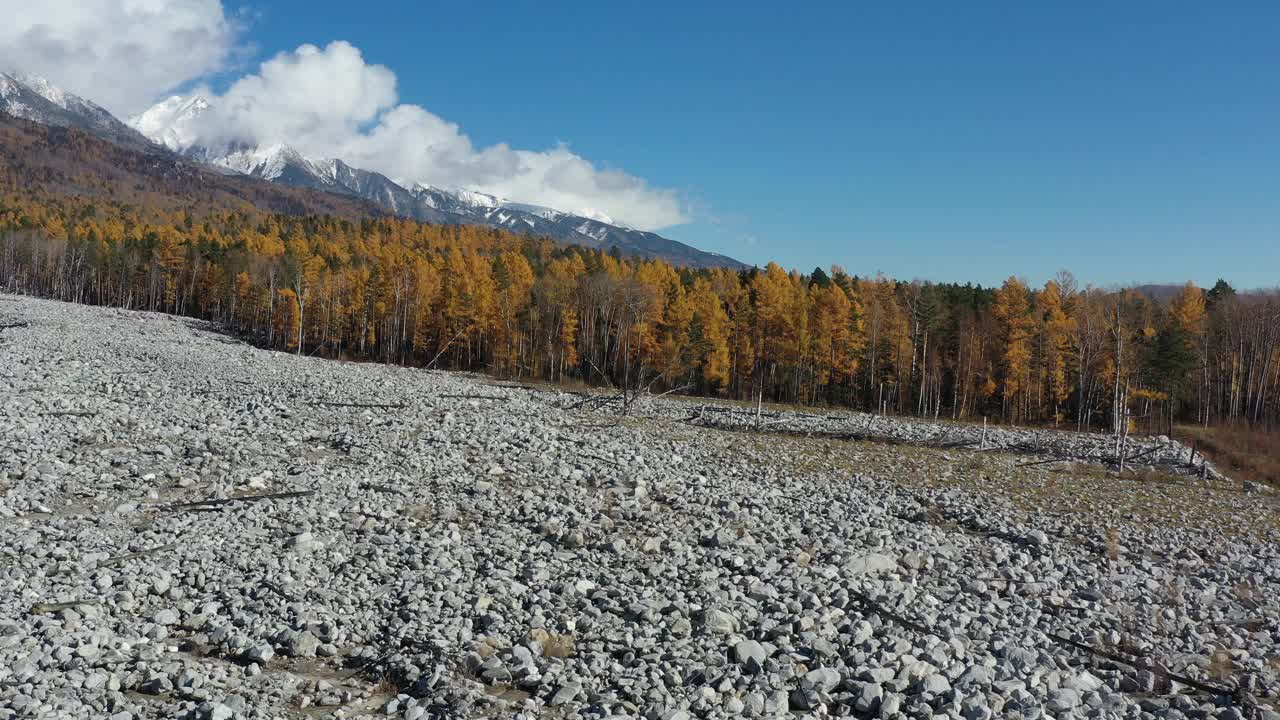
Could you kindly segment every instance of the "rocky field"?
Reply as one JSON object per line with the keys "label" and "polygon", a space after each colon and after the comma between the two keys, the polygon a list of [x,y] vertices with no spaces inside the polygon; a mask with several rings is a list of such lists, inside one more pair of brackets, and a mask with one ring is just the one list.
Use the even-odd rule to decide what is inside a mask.
{"label": "rocky field", "polygon": [[199,322],[0,295],[0,720],[11,718],[702,718],[798,716],[881,718],[1280,718],[1280,515],[1275,495],[1176,474],[1186,448],[1142,439],[1133,448],[1159,460],[1116,476],[1107,438],[1055,433],[1005,437],[993,429],[975,448],[971,429],[913,421],[776,413],[758,432],[745,430],[747,410],[667,399],[643,403],[627,418],[575,395],[423,370],[327,361],[258,350]]}

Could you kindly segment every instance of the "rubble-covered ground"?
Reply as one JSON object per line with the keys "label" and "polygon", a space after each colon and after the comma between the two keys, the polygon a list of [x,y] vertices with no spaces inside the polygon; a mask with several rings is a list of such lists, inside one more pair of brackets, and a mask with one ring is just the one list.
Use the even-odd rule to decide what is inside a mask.
{"label": "rubble-covered ground", "polygon": [[[1280,512],[1274,495],[1144,468],[1118,476],[1090,458],[1036,465],[1020,440],[985,451],[944,439],[919,421],[876,420],[921,429],[932,447],[708,428],[700,403],[654,401],[635,418],[590,409],[575,396],[441,372],[321,360],[258,350],[199,322],[0,295],[0,390],[0,718],[608,717],[1119,718],[1274,718],[1280,690]],[[1066,437],[1082,446],[1106,448],[1105,438]],[[1041,444],[1047,459],[1067,452]]]}

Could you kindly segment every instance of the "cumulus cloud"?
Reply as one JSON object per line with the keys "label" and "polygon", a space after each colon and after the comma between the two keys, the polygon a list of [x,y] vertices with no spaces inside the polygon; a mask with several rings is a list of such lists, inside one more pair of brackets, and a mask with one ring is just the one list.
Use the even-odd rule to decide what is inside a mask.
{"label": "cumulus cloud", "polygon": [[195,134],[201,142],[287,143],[309,157],[337,157],[354,166],[378,171],[398,181],[477,190],[524,203],[538,204],[596,217],[605,216],[639,229],[657,229],[687,221],[686,212],[676,191],[652,188],[643,180],[619,170],[599,168],[561,144],[544,151],[517,150],[503,144],[477,148],[460,128],[420,106],[398,103],[395,74],[386,67],[366,62],[359,48],[338,40],[321,49],[309,44],[264,61],[258,71],[235,82],[223,95],[212,97],[212,109],[203,116]]}
{"label": "cumulus cloud", "polygon": [[[544,150],[517,150],[504,144],[478,148],[458,126],[417,105],[399,103],[394,72],[383,66],[367,62],[358,48],[339,40],[321,48],[310,44],[274,56],[218,94],[207,93],[214,107],[182,133],[206,146],[235,141],[256,144],[288,143],[310,158],[340,158],[354,166],[381,172],[399,181],[478,190],[513,200],[614,220],[641,229],[657,229],[688,221],[688,210],[676,191],[651,187],[644,180],[617,169],[599,167],[560,144]],[[240,27],[224,11],[221,0],[0,0],[0,66],[40,74],[63,88],[98,102],[122,117],[141,111],[167,92],[226,71],[229,59],[240,49]]]}
{"label": "cumulus cloud", "polygon": [[90,98],[117,114],[124,115],[146,106],[156,95],[207,74],[222,69],[235,48],[238,36],[236,24],[225,14],[220,0],[0,0],[0,67],[41,74],[75,94]]}

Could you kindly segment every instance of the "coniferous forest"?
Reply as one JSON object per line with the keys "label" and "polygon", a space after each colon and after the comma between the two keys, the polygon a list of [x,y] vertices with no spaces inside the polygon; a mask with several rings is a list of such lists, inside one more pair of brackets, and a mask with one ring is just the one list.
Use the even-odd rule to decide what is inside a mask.
{"label": "coniferous forest", "polygon": [[744,272],[688,269],[481,227],[428,225],[369,212],[362,206],[274,188],[248,193],[226,180],[206,179],[183,164],[149,163],[83,134],[9,121],[0,146],[0,285],[4,290],[77,302],[165,312],[217,321],[267,347],[285,351],[417,366],[482,371],[504,377],[584,383],[754,400],[845,406],[887,413],[1113,430],[1123,421],[1153,432],[1180,422],[1208,425],[1243,421],[1270,426],[1280,419],[1280,293],[1238,292],[1223,280],[1207,290],[1190,284],[1165,292],[1092,288],[1065,272],[1038,286],[1012,276],[998,288],[897,280],[866,272],[875,262],[874,248],[862,248],[849,260],[866,266],[791,273],[774,264]]}

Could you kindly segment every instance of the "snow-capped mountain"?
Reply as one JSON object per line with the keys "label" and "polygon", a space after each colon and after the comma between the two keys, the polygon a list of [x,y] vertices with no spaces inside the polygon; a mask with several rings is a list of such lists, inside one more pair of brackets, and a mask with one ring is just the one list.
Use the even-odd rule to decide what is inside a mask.
{"label": "snow-capped mountain", "polygon": [[204,143],[205,126],[214,107],[208,99],[198,95],[171,97],[122,123],[100,106],[63,91],[42,78],[16,73],[0,73],[0,111],[39,123],[87,130],[119,145],[151,152],[170,152],[230,174],[368,200],[396,214],[431,223],[489,226],[605,250],[616,247],[623,253],[697,267],[746,268],[744,264],[722,255],[704,252],[656,234],[630,229],[595,211],[569,212],[505,199],[463,188],[442,188],[418,183],[408,187],[379,173],[350,166],[339,158],[312,159],[283,143],[264,144],[232,140]]}
{"label": "snow-capped mountain", "polygon": [[203,162],[268,181],[352,195],[369,200],[397,214],[432,223],[478,224],[549,237],[564,242],[605,249],[616,246],[624,253],[646,257],[661,257],[686,265],[744,267],[741,263],[721,255],[706,253],[657,235],[630,229],[595,211],[569,212],[505,199],[463,188],[442,188],[418,183],[408,187],[379,173],[353,167],[338,159],[311,160],[286,144],[259,145],[243,142],[201,144],[201,125],[213,108],[208,99],[197,95],[171,97],[129,120],[130,125],[147,137],[173,151]]}
{"label": "snow-capped mountain", "polygon": [[32,74],[15,72],[0,72],[0,110],[16,117],[47,125],[75,128],[92,132],[116,143],[137,148],[148,148],[151,144],[142,134],[118,120],[108,111],[92,102],[62,90],[44,78]]}
{"label": "snow-capped mountain", "polygon": [[141,114],[129,118],[128,124],[143,135],[175,152],[182,152],[194,145],[197,138],[197,126],[200,119],[211,107],[206,99],[198,94],[187,97],[174,96],[162,101]]}

